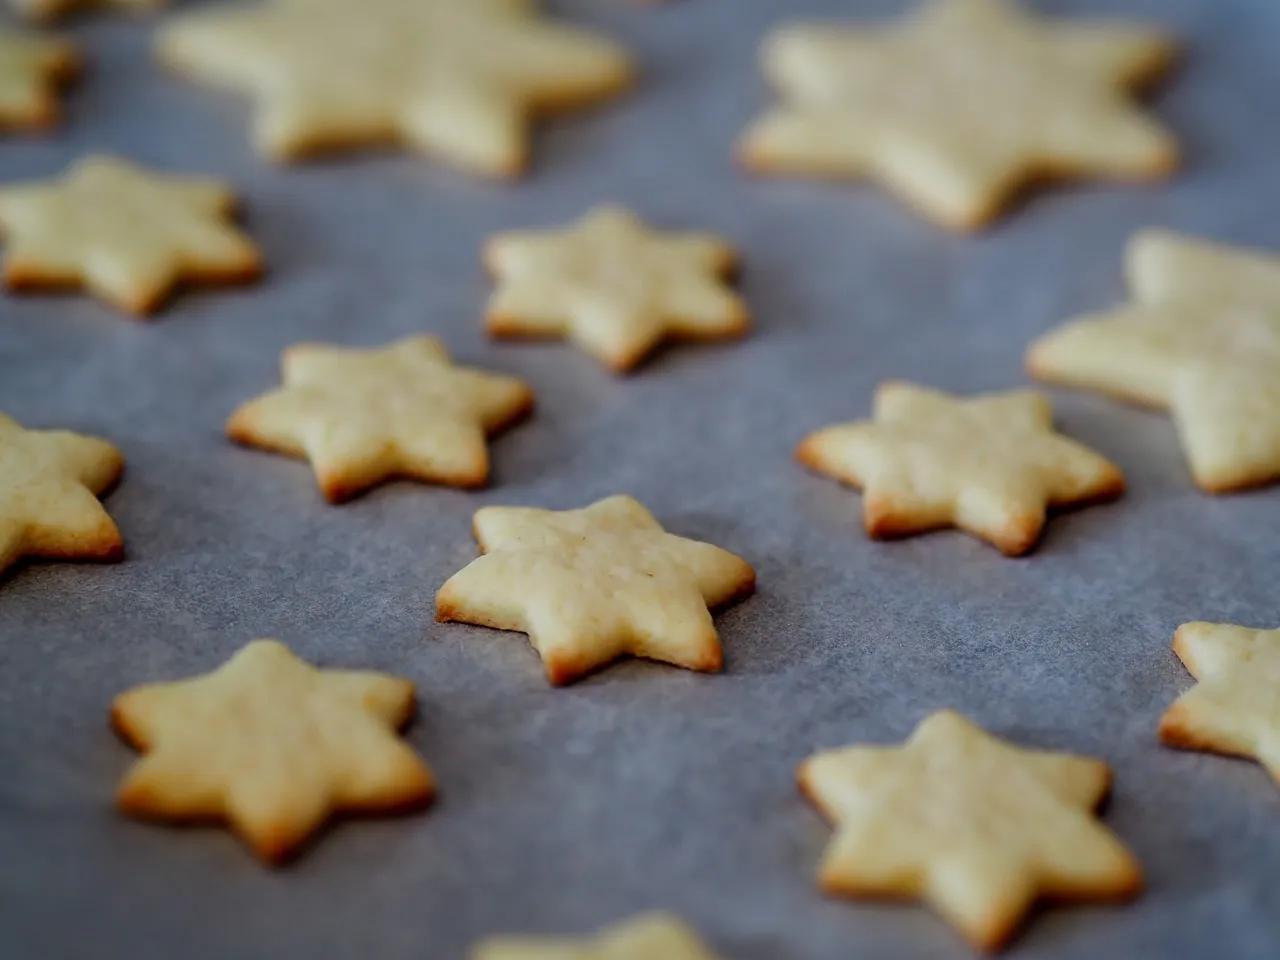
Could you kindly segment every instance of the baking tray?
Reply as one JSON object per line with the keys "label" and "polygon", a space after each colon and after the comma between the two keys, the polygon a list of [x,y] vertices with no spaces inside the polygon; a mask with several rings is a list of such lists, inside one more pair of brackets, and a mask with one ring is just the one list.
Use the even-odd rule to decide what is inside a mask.
{"label": "baking tray", "polygon": [[[969,238],[941,232],[874,187],[750,179],[732,170],[730,144],[769,99],[754,63],[760,36],[785,19],[892,15],[900,2],[685,0],[660,7],[582,0],[557,8],[624,41],[645,67],[639,88],[614,104],[543,126],[528,179],[496,186],[390,152],[282,169],[250,153],[244,101],[167,75],[148,56],[150,22],[89,16],[70,27],[92,60],[59,132],[0,143],[0,181],[53,175],[87,150],[109,150],[161,168],[215,173],[237,184],[271,272],[257,287],[184,293],[153,322],[137,323],[79,296],[0,297],[0,407],[30,426],[65,426],[110,438],[127,455],[127,476],[107,502],[127,541],[121,565],[29,564],[0,584],[0,956],[19,958],[452,958],[492,931],[584,932],[646,908],[671,908],[691,920],[722,955],[743,960],[963,957],[970,951],[927,907],[825,899],[813,878],[830,830],[794,788],[794,766],[812,750],[857,742],[900,742],[929,710],[951,705],[1016,743],[1102,756],[1117,775],[1105,821],[1142,859],[1149,888],[1132,906],[1051,908],[1034,917],[1011,955],[1026,958],[1268,957],[1280,954],[1280,793],[1258,765],[1158,746],[1157,717],[1191,681],[1168,648],[1175,625],[1194,618],[1266,625],[1280,621],[1280,489],[1213,498],[1192,488],[1169,419],[1087,395],[1052,391],[1061,429],[1120,463],[1131,488],[1122,500],[1055,518],[1039,551],[1018,561],[958,532],[873,544],[861,532],[858,496],[793,464],[791,446],[814,426],[867,414],[876,381],[899,376],[961,392],[1021,385],[1024,345],[1064,318],[1121,300],[1121,249],[1135,228],[1161,224],[1244,244],[1280,248],[1280,6],[1266,0],[1151,0],[1035,3],[1049,14],[1123,13],[1165,24],[1187,40],[1186,62],[1152,107],[1183,139],[1189,164],[1173,182],[1147,187],[1079,186],[1037,194],[992,230]],[[406,734],[439,776],[439,802],[423,815],[340,823],[286,869],[265,869],[225,829],[171,829],[129,821],[112,810],[113,788],[134,755],[107,729],[107,704],[124,687],[206,671],[254,636],[278,636],[318,664],[388,670],[418,684],[421,715]],[[759,593],[718,617],[727,669],[711,677],[631,660],[565,689],[549,689],[523,636],[432,622],[434,589],[475,555],[469,516],[486,503],[575,507],[619,490],[640,497],[670,530],[728,547],[757,566]],[[397,482],[338,509],[322,503],[305,463],[233,447],[220,432],[229,410],[276,383],[278,351],[301,339],[372,345],[421,330],[438,333],[461,360],[527,378],[539,392],[536,417],[494,442],[494,485],[478,494]],[[741,344],[672,348],[625,380],[568,346],[487,343],[478,320],[489,287],[477,260],[482,239],[499,228],[563,224],[599,200],[620,200],[662,226],[716,229],[740,245],[756,333]]]}

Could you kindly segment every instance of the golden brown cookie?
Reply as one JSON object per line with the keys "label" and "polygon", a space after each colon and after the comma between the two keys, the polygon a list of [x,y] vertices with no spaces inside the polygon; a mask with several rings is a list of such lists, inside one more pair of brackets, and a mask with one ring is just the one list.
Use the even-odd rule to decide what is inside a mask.
{"label": "golden brown cookie", "polygon": [[0,130],[40,128],[52,125],[60,117],[57,90],[80,71],[80,57],[75,45],[65,41],[7,29],[0,29]]}

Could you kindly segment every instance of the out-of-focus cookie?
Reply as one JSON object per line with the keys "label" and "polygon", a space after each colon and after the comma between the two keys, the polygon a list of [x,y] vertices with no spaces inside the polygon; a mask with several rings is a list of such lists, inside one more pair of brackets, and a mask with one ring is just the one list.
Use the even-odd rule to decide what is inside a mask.
{"label": "out-of-focus cookie", "polygon": [[724,281],[736,266],[736,251],[716,235],[700,232],[667,232],[651,229],[631,212],[613,205],[595,208],[571,228],[560,230],[506,232],[493,237],[485,248],[485,264],[499,283],[487,307],[486,327],[493,336],[569,337],[616,372],[631,370],[665,338],[705,341],[743,336],[749,325],[749,310]]}
{"label": "out-of-focus cookie", "polygon": [[413,336],[379,349],[346,348],[322,344],[297,344],[285,350],[282,360],[283,386],[246,403],[234,412],[226,426],[229,438],[246,445],[309,459],[322,492],[331,503],[342,502],[385,480],[399,477],[463,487],[483,486],[489,478],[489,460],[485,438],[522,418],[533,408],[533,392],[521,380],[454,365],[440,341],[431,336]]}
{"label": "out-of-focus cookie", "polygon": [[1131,854],[1092,814],[1109,790],[1110,773],[1106,764],[1094,758],[1017,748],[993,737],[954,711],[943,710],[926,717],[902,747],[857,746],[817,753],[802,764],[797,775],[801,789],[835,825],[837,834],[824,855],[818,882],[829,893],[853,896],[924,898],[978,948],[994,951],[1006,942],[1036,899],[1091,900],[1129,897],[1142,887],[1141,869]]}
{"label": "out-of-focus cookie", "polygon": [[125,464],[119,451],[104,440],[63,430],[27,430],[12,419],[0,413],[0,572],[23,556],[46,559],[111,561],[120,559],[124,549],[118,529],[97,498],[117,482]]}
{"label": "out-of-focus cookie", "polygon": [[1115,465],[1087,448],[1053,431],[1050,402],[1034,391],[1018,390],[964,398],[902,382],[885,382],[876,391],[873,420],[830,426],[809,435],[796,450],[797,459],[814,469],[862,489],[866,532],[876,538],[898,537],[954,525],[991,542],[1009,556],[1025,554],[1038,542],[1049,509],[1117,497],[1124,489],[1124,477]]}
{"label": "out-of-focus cookie", "polygon": [[1160,230],[1138,232],[1128,245],[1125,264],[1132,301],[1111,311],[1075,319],[1039,338],[1028,351],[1027,365],[1033,375],[1047,381],[1100,391],[1133,402],[1171,411],[1196,485],[1209,492],[1227,492],[1280,480],[1280,256],[1238,249]]}
{"label": "out-of-focus cookie", "polygon": [[52,21],[72,12],[95,10],[108,10],[136,14],[158,10],[166,4],[166,0],[8,0],[9,6],[18,14],[28,19],[44,22]]}
{"label": "out-of-focus cookie", "polygon": [[226,820],[265,861],[283,861],[334,812],[387,813],[429,803],[434,791],[432,776],[419,757],[394,734],[413,714],[414,687],[407,679],[374,672],[315,669],[274,639],[252,641],[214,672],[177,682],[148,684],[118,695],[111,708],[112,725],[133,745],[145,753],[120,784],[118,802],[123,811],[149,818],[179,821]]}
{"label": "out-of-focus cookie", "polygon": [[1220,623],[1194,622],[1181,625],[1174,635],[1173,650],[1198,683],[1176,700],[1161,718],[1159,730],[1162,741],[1171,746],[1255,758],[1280,782],[1280,629],[1265,630]]}
{"label": "out-of-focus cookie", "polygon": [[667,534],[646,508],[630,496],[615,495],[581,509],[561,511],[513,507],[485,507],[475,514],[474,531],[483,555],[445,582],[436,597],[437,620],[465,622],[525,633],[543,661],[547,678],[554,684],[566,684],[626,654],[666,662],[692,670],[716,672],[722,668],[722,652],[710,611],[749,594],[754,589],[754,571],[743,559],[716,546]]}
{"label": "out-of-focus cookie", "polygon": [[715,956],[701,941],[693,930],[678,918],[666,913],[651,913],[641,915],[614,925],[594,936],[585,938],[529,937],[495,937],[484,940],[472,949],[470,960],[716,960]]}
{"label": "out-of-focus cookie", "polygon": [[762,56],[765,74],[779,90],[784,103],[752,125],[739,145],[741,160],[753,171],[827,177],[875,177],[935,219],[953,228],[972,229],[989,221],[1029,182],[1048,177],[1077,176],[1146,179],[1167,175],[1177,163],[1178,149],[1170,134],[1134,106],[1128,92],[1164,72],[1174,56],[1174,43],[1158,30],[1117,21],[1051,22],[1022,11],[1010,0],[930,0],[910,19],[877,27],[848,28],[829,25],[794,25],[777,30],[766,42]]}
{"label": "out-of-focus cookie", "polygon": [[56,91],[79,72],[80,58],[76,46],[66,41],[8,29],[0,29],[0,130],[43,128],[56,123],[60,113]]}
{"label": "out-of-focus cookie", "polygon": [[163,61],[195,78],[251,94],[259,103],[254,135],[258,148],[274,160],[290,160],[318,152],[398,142],[468,170],[490,176],[515,176],[527,166],[530,117],[580,107],[616,94],[630,83],[633,70],[630,59],[618,46],[595,35],[546,20],[530,0],[278,0],[273,3],[197,12],[172,21],[159,35],[157,52]]}
{"label": "out-of-focus cookie", "polygon": [[4,279],[10,289],[50,289],[82,287],[132,314],[148,314],[157,309],[179,283],[233,283],[255,279],[262,271],[261,257],[252,242],[229,222],[237,201],[229,186],[215,179],[155,173],[113,157],[96,155],[79,160],[62,179],[0,187],[0,231],[5,237]]}

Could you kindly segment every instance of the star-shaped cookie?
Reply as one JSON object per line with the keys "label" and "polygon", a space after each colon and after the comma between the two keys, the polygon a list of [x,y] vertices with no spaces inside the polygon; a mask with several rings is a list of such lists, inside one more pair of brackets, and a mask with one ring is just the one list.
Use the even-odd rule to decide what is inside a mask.
{"label": "star-shaped cookie", "polygon": [[1053,431],[1050,402],[1034,391],[1018,390],[963,398],[902,382],[886,382],[876,390],[873,420],[830,426],[811,434],[797,447],[796,458],[809,467],[864,490],[863,517],[868,534],[876,538],[900,537],[947,526],[959,527],[989,541],[1010,557],[1027,553],[1039,540],[1048,508],[1105,500],[1123,493],[1125,479],[1117,467],[1089,449]]}
{"label": "star-shaped cookie", "polygon": [[76,48],[69,42],[12,30],[0,29],[0,129],[23,129],[47,127],[57,120],[60,112],[56,92],[59,87],[79,72],[80,58]]}
{"label": "star-shaped cookie", "polygon": [[701,941],[693,930],[677,917],[662,912],[641,915],[614,925],[595,936],[586,938],[498,937],[490,938],[476,945],[470,955],[470,960],[716,960],[715,956]]}
{"label": "star-shaped cookie", "polygon": [[1010,0],[929,0],[915,15],[899,23],[861,29],[802,24],[780,29],[766,41],[762,67],[784,102],[753,125],[740,143],[740,157],[751,170],[816,176],[877,178],[941,223],[969,230],[988,222],[1025,184],[1049,176],[1085,175],[1119,178],[1151,178],[1167,174],[1177,163],[1177,147],[1169,133],[1134,107],[1127,92],[1163,73],[1173,57],[1174,43],[1157,30],[1116,22],[1052,23],[1023,12]]}
{"label": "star-shaped cookie", "polygon": [[1016,748],[990,735],[956,712],[943,710],[926,717],[902,747],[857,746],[818,753],[805,761],[797,772],[801,789],[834,824],[837,832],[823,859],[818,880],[824,891],[842,895],[924,898],[977,947],[991,951],[1005,944],[1037,896],[1069,901],[1125,897],[1140,890],[1141,868],[1125,847],[1092,816],[1109,789],[1110,773],[1103,761],[1069,754]]}
{"label": "star-shaped cookie", "polygon": [[29,19],[44,22],[52,21],[69,13],[84,10],[99,10],[104,9],[134,14],[154,11],[159,9],[165,5],[166,0],[9,0],[10,7],[20,15]]}
{"label": "star-shaped cookie", "polygon": [[508,507],[484,507],[474,515],[474,531],[483,555],[445,582],[436,597],[437,620],[465,622],[525,633],[543,661],[547,678],[554,684],[566,684],[626,654],[670,663],[692,670],[715,672],[722,668],[722,651],[709,611],[748,595],[754,588],[754,571],[743,559],[716,546],[667,534],[644,506],[629,496],[615,495],[582,509],[562,511]]}
{"label": "star-shaped cookie", "polygon": [[1131,302],[1111,311],[1076,319],[1036,340],[1026,358],[1031,374],[1045,380],[1094,390],[1172,412],[1195,483],[1208,492],[1226,492],[1280,480],[1280,256],[1244,251],[1159,230],[1139,232],[1129,243],[1125,262]]}
{"label": "star-shaped cookie", "polygon": [[279,0],[271,4],[185,16],[162,31],[157,48],[162,60],[197,78],[253,94],[259,105],[254,137],[261,151],[280,161],[337,148],[399,142],[483,175],[513,176],[527,165],[530,116],[577,107],[611,96],[630,84],[631,60],[615,45],[594,35],[546,21],[531,0]]}
{"label": "star-shaped cookie", "polygon": [[144,817],[175,821],[226,820],[265,861],[283,861],[334,812],[384,813],[425,805],[435,793],[431,774],[419,757],[394,734],[413,714],[414,687],[407,679],[374,672],[317,669],[296,657],[285,645],[272,639],[251,642],[218,669],[188,680],[139,686],[116,697],[111,709],[112,723],[125,739],[144,753],[122,781],[116,798],[123,811]]}
{"label": "star-shaped cookie", "polygon": [[665,338],[708,340],[742,336],[750,325],[745,303],[724,283],[736,266],[736,252],[720,238],[708,233],[655,231],[626,209],[606,205],[593,210],[572,227],[561,230],[509,232],[491,238],[485,249],[485,264],[499,282],[488,306],[486,325],[492,336],[569,337],[619,373],[633,368]]}
{"label": "star-shaped cookie", "polygon": [[109,156],[91,156],[78,161],[63,179],[0,188],[0,230],[7,242],[3,276],[10,289],[84,287],[126,311],[143,315],[155,310],[179,282],[208,283],[243,282],[259,276],[262,262],[255,246],[228,222],[237,201],[229,187],[213,179],[159,174]]}
{"label": "star-shaped cookie", "polygon": [[1160,720],[1160,736],[1167,745],[1255,758],[1280,782],[1280,630],[1253,629],[1229,624],[1194,622],[1181,625],[1175,633],[1173,650],[1198,683],[1176,700]]}
{"label": "star-shaped cookie", "polygon": [[121,453],[104,440],[62,430],[27,430],[8,417],[0,413],[0,572],[22,557],[71,560],[118,560],[124,550],[118,529],[97,498],[115,484],[124,468]]}
{"label": "star-shaped cookie", "polygon": [[329,502],[340,503],[387,479],[399,477],[463,487],[483,486],[488,480],[489,462],[485,438],[524,417],[533,407],[533,392],[520,380],[453,365],[441,342],[431,336],[414,336],[379,349],[345,348],[321,344],[298,344],[285,350],[282,360],[283,386],[246,403],[234,412],[226,426],[228,436],[236,442],[310,460],[320,488]]}

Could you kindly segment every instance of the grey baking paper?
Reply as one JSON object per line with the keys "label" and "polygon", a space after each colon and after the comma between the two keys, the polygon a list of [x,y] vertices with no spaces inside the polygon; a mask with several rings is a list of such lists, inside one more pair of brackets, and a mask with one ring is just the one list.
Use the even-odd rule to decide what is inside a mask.
{"label": "grey baking paper", "polygon": [[[256,287],[184,292],[152,322],[139,323],[81,296],[0,296],[0,408],[31,426],[68,427],[110,438],[128,457],[125,480],[106,502],[127,540],[126,563],[26,565],[0,581],[0,955],[9,958],[459,959],[474,940],[492,932],[584,932],[650,907],[679,911],[728,959],[777,960],[968,957],[961,939],[924,906],[829,900],[815,888],[815,869],[831,831],[794,788],[795,765],[818,747],[902,741],[928,711],[950,705],[1018,744],[1102,756],[1116,771],[1105,821],[1143,861],[1149,889],[1131,906],[1052,907],[1035,914],[1010,954],[1023,959],[1280,956],[1280,791],[1257,764],[1160,747],[1156,719],[1191,680],[1168,648],[1175,625],[1191,618],[1280,625],[1280,488],[1214,498],[1192,488],[1169,418],[1082,394],[1052,390],[1061,430],[1119,462],[1131,488],[1122,500],[1055,518],[1036,553],[1016,561],[959,532],[878,545],[862,535],[859,496],[792,463],[791,448],[812,427],[867,414],[875,382],[897,376],[960,392],[1022,385],[1025,344],[1066,317],[1121,300],[1121,249],[1135,228],[1161,224],[1241,244],[1280,247],[1280,7],[1271,0],[1045,0],[1034,7],[1058,15],[1120,14],[1164,24],[1187,41],[1185,64],[1151,101],[1186,146],[1187,168],[1168,184],[1045,190],[978,236],[945,234],[874,186],[749,179],[732,167],[732,141],[770,99],[756,68],[756,47],[769,26],[792,19],[891,15],[899,2],[682,0],[661,6],[581,0],[556,9],[624,41],[645,69],[639,87],[620,101],[541,126],[528,179],[496,186],[393,152],[275,168],[250,152],[246,101],[166,75],[149,57],[151,21],[90,15],[69,26],[90,60],[58,132],[0,142],[0,182],[51,176],[88,150],[108,150],[163,169],[215,173],[236,184],[271,271]],[[419,816],[338,822],[287,869],[265,869],[225,829],[173,829],[128,821],[112,810],[112,791],[134,754],[107,729],[108,702],[131,684],[205,672],[254,636],[278,636],[319,665],[390,670],[417,683],[421,713],[406,734],[438,775],[439,802]],[[432,622],[435,588],[475,555],[469,517],[485,503],[573,507],[621,490],[639,497],[670,530],[731,548],[757,566],[759,593],[718,617],[727,669],[712,677],[630,660],[561,691],[549,688],[524,636]],[[279,350],[300,339],[371,345],[423,330],[441,335],[459,360],[527,378],[539,394],[535,418],[494,442],[494,485],[478,494],[397,482],[338,509],[322,503],[306,463],[231,446],[221,425],[236,404],[275,385]],[[623,380],[568,345],[489,344],[478,322],[489,287],[477,258],[484,237],[501,228],[563,224],[600,200],[620,200],[661,226],[716,229],[740,246],[757,332],[741,344],[675,347]]]}

